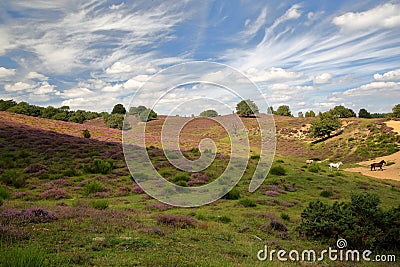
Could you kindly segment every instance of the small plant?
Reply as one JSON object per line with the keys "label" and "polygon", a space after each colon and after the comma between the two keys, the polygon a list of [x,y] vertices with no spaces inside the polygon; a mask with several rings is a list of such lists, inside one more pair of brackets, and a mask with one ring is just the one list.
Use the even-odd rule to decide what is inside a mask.
{"label": "small plant", "polygon": [[179,173],[181,174],[177,174],[173,177],[172,181],[176,183],[179,181],[183,181],[188,182],[190,178],[186,173]]}
{"label": "small plant", "polygon": [[226,223],[230,223],[232,221],[230,217],[223,215],[224,216],[219,216],[218,219],[219,222]]}
{"label": "small plant", "polygon": [[4,205],[3,204],[3,200],[4,199],[0,198],[0,206]]}
{"label": "small plant", "polygon": [[290,221],[290,216],[286,213],[281,213],[280,216],[283,220],[288,221]]}
{"label": "small plant", "polygon": [[90,173],[96,173],[107,174],[111,173],[113,169],[113,165],[112,162],[108,161],[105,161],[101,159],[94,159],[93,164],[91,165],[84,165],[83,168],[85,172]]}
{"label": "small plant", "polygon": [[286,171],[284,167],[282,166],[273,166],[272,168],[271,166],[270,173],[273,175],[282,176],[286,175]]}
{"label": "small plant", "polygon": [[10,195],[6,188],[2,186],[0,186],[0,199],[7,199],[11,196]]}
{"label": "small plant", "polygon": [[179,228],[184,228],[195,227],[197,222],[194,218],[182,216],[166,214],[161,214],[163,215],[157,215],[156,218],[158,224],[162,224],[171,226]]}
{"label": "small plant", "polygon": [[190,152],[192,152],[194,154],[198,154],[199,152],[199,148],[195,147],[193,148],[191,148]]}
{"label": "small plant", "polygon": [[310,165],[309,165],[307,169],[311,172],[316,173],[318,173],[321,169],[319,165],[318,164],[314,164],[314,163]]}
{"label": "small plant", "polygon": [[260,159],[260,155],[252,155],[251,154],[250,159],[255,159],[253,160]]}
{"label": "small plant", "polygon": [[84,195],[87,196],[90,194],[93,194],[98,192],[102,192],[103,190],[103,185],[100,181],[94,180],[85,185],[84,190]]}
{"label": "small plant", "polygon": [[186,181],[180,180],[175,183],[175,184],[179,186],[186,187],[188,186],[188,183]]}
{"label": "small plant", "polygon": [[0,177],[0,181],[7,185],[9,185],[19,188],[23,187],[25,184],[25,177],[21,174],[16,171],[16,170],[10,169],[12,170],[6,170],[2,173]]}
{"label": "small plant", "polygon": [[75,168],[69,167],[71,168],[66,169],[68,170],[63,171],[63,175],[66,176],[71,177],[79,175],[79,174]]}
{"label": "small plant", "polygon": [[255,207],[257,206],[256,202],[252,199],[248,198],[244,198],[239,200],[239,204],[245,207]]}
{"label": "small plant", "polygon": [[107,207],[108,209],[109,204],[108,200],[101,199],[99,200],[93,200],[90,202],[90,206],[95,209],[102,210],[106,209]]}
{"label": "small plant", "polygon": [[275,161],[277,162],[275,163],[284,163],[284,160],[280,159]]}
{"label": "small plant", "polygon": [[275,230],[278,231],[283,232],[287,232],[288,230],[287,228],[280,220],[276,219],[271,219],[270,223],[270,227]]}
{"label": "small plant", "polygon": [[331,191],[327,191],[325,190],[321,192],[320,195],[322,197],[328,198],[333,196],[333,192]]}
{"label": "small plant", "polygon": [[83,131],[82,129],[82,134],[84,138],[90,138],[91,136],[91,135],[88,129],[84,129]]}
{"label": "small plant", "polygon": [[222,197],[225,199],[232,200],[236,200],[240,198],[240,194],[239,190],[235,187],[234,188]]}

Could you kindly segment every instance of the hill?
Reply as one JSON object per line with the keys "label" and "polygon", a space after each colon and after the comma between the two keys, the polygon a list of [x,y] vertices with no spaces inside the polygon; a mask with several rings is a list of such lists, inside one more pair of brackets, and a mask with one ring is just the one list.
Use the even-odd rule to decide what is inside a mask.
{"label": "hill", "polygon": [[[276,117],[278,137],[278,152],[273,164],[274,170],[268,176],[262,186],[254,193],[248,193],[248,185],[258,157],[251,157],[246,173],[229,196],[205,206],[194,208],[176,208],[157,201],[146,195],[132,180],[122,153],[120,131],[107,128],[98,120],[80,124],[48,120],[1,112],[0,117],[0,194],[3,204],[0,208],[0,264],[5,258],[9,262],[13,262],[9,255],[20,260],[34,254],[37,262],[42,260],[45,266],[212,266],[264,266],[266,262],[259,262],[256,257],[257,251],[267,245],[271,249],[314,249],[318,251],[329,246],[335,247],[336,240],[306,238],[299,233],[298,228],[302,221],[301,214],[311,201],[320,201],[330,205],[337,201],[350,202],[352,194],[374,193],[380,198],[380,208],[386,211],[400,205],[400,182],[374,179],[357,173],[331,171],[323,164],[305,165],[305,157],[323,157],[336,149],[338,144],[346,144],[340,154],[355,148],[349,145],[378,140],[382,130],[389,134],[384,140],[389,140],[395,133],[381,120],[367,120],[351,119],[341,134],[326,141],[314,144],[305,134],[299,137],[299,133],[307,131],[308,119]],[[197,186],[216,179],[229,159],[223,154],[205,171],[189,175],[173,168],[158,148],[159,140],[157,136],[165,116],[148,123],[149,141],[148,151],[159,172],[169,180],[183,179],[188,186]],[[202,137],[216,138],[222,152],[226,149],[223,130],[209,120],[201,119],[183,129],[181,144],[188,158],[198,158],[198,152],[192,149]],[[253,144],[257,139],[257,130],[253,119],[247,118],[243,120],[248,127]],[[92,138],[82,138],[82,129],[89,129]],[[346,266],[341,262],[330,262],[331,266]],[[287,266],[276,261],[272,266]],[[349,136],[355,136],[355,140],[348,142]],[[397,229],[393,220],[392,228]],[[380,266],[391,266],[386,263]]]}

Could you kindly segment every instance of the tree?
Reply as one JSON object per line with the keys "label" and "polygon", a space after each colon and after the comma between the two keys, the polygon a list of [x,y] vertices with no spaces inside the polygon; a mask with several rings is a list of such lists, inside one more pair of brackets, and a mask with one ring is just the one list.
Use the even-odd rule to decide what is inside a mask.
{"label": "tree", "polygon": [[288,105],[283,105],[279,106],[276,112],[276,115],[285,116],[292,116],[290,109]]}
{"label": "tree", "polygon": [[354,111],[341,105],[334,107],[333,112],[340,118],[345,118],[356,117],[356,115]]}
{"label": "tree", "polygon": [[126,114],[126,110],[125,107],[121,104],[116,104],[113,109],[111,113],[112,114]]}
{"label": "tree", "polygon": [[214,110],[213,110],[209,109],[211,110],[206,110],[200,113],[199,116],[204,117],[217,117],[218,115],[218,113]]}
{"label": "tree", "polygon": [[366,109],[362,108],[363,109],[360,109],[358,114],[359,118],[369,118],[373,117],[371,115]]}
{"label": "tree", "polygon": [[393,116],[393,117],[400,118],[400,104],[398,104],[392,108]]}
{"label": "tree", "polygon": [[247,100],[243,100],[237,104],[236,109],[237,113],[239,116],[248,117],[253,115],[259,113],[259,110],[257,106],[252,100],[248,99]]}
{"label": "tree", "polygon": [[140,106],[136,107],[130,107],[129,112],[130,116],[131,115],[139,116],[140,114],[141,113],[145,111],[146,111],[147,108],[144,106]]}
{"label": "tree", "polygon": [[305,114],[305,117],[315,117],[315,112],[313,110],[309,110],[311,111],[307,111]]}
{"label": "tree", "polygon": [[151,109],[146,109],[146,110],[142,112],[139,114],[139,118],[142,122],[146,122],[154,119],[157,117],[157,113],[155,112]]}
{"label": "tree", "polygon": [[298,116],[299,118],[303,118],[304,116],[303,112],[299,111],[301,112],[298,112]]}
{"label": "tree", "polygon": [[124,115],[122,114],[110,114],[112,115],[108,115],[104,117],[103,116],[104,121],[109,128],[114,128],[122,130],[123,126],[124,119]]}
{"label": "tree", "polygon": [[330,110],[330,111],[324,113],[320,113],[319,117],[320,118],[311,122],[311,132],[312,136],[317,137],[323,137],[327,136],[330,137],[330,134],[334,131],[341,127],[341,122],[338,117],[334,111]]}
{"label": "tree", "polygon": [[0,111],[5,111],[10,108],[18,104],[13,100],[4,100],[0,99]]}

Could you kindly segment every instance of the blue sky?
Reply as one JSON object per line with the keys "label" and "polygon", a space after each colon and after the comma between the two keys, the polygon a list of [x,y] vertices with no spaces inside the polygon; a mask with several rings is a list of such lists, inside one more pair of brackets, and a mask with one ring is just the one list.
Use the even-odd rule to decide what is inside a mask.
{"label": "blue sky", "polygon": [[[274,108],[284,104],[289,105],[293,113],[310,110],[323,111],[342,104],[358,112],[361,107],[373,112],[389,112],[394,105],[400,103],[400,1],[249,1],[89,1],[67,0],[50,1],[40,0],[2,0],[0,6],[0,98],[27,102],[44,106],[51,105],[56,106],[67,105],[74,109],[83,109],[99,111],[110,111],[116,102],[128,105],[136,90],[158,71],[176,64],[200,60],[222,63],[237,69],[250,78],[259,88],[262,94]],[[165,106],[155,110],[162,114],[172,109],[165,107],[188,95],[187,90],[182,90],[163,102]],[[181,112],[198,114],[203,108],[215,108],[206,102]],[[207,96],[221,97],[220,87],[206,88]],[[258,96],[248,95],[244,91],[242,97],[259,101]]]}

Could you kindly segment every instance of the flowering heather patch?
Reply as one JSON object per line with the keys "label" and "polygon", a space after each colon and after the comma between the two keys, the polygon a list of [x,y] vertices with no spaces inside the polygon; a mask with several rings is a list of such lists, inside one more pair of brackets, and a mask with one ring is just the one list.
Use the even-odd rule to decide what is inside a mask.
{"label": "flowering heather patch", "polygon": [[166,235],[165,234],[164,232],[161,228],[155,227],[149,227],[151,228],[147,228],[142,230],[144,233],[155,234],[162,236]]}
{"label": "flowering heather patch", "polygon": [[162,214],[160,215],[156,215],[155,217],[157,221],[158,224],[162,224],[171,226],[179,228],[184,228],[195,227],[197,222],[194,218],[185,216],[172,215],[168,214]]}
{"label": "flowering heather patch", "polygon": [[43,199],[52,200],[56,200],[66,198],[66,199],[71,198],[69,194],[65,190],[58,188],[53,188],[55,189],[51,189],[47,190],[40,194],[40,198]]}
{"label": "flowering heather patch", "polygon": [[154,203],[149,203],[146,205],[146,209],[147,208],[151,210],[156,210],[163,211],[173,208],[173,206],[160,202],[152,202]]}
{"label": "flowering heather patch", "polygon": [[265,190],[264,195],[269,196],[275,196],[279,195],[279,192],[270,190],[267,191],[266,192]]}
{"label": "flowering heather patch", "polygon": [[135,184],[132,186],[132,192],[136,194],[142,194],[146,193],[144,191],[139,185]]}
{"label": "flowering heather patch", "polygon": [[14,240],[18,240],[29,239],[30,235],[27,231],[21,228],[9,227],[11,226],[7,225],[0,224],[0,237],[6,239]]}
{"label": "flowering heather patch", "polygon": [[273,191],[275,191],[279,193],[286,194],[285,190],[283,190],[279,185],[275,185],[275,184],[273,185],[268,185],[268,188]]}
{"label": "flowering heather patch", "polygon": [[33,163],[35,164],[32,164],[25,168],[24,171],[26,173],[34,173],[46,171],[47,172],[48,170],[46,166],[38,163]]}
{"label": "flowering heather patch", "polygon": [[46,190],[57,188],[64,186],[70,186],[71,184],[71,182],[70,182],[65,179],[58,179],[49,182],[43,185],[43,188]]}
{"label": "flowering heather patch", "polygon": [[206,174],[202,172],[198,173],[193,173],[191,176],[191,178],[189,182],[188,180],[188,185],[191,186],[202,185],[207,183],[211,178]]}
{"label": "flowering heather patch", "polygon": [[11,223],[44,223],[53,221],[58,219],[55,213],[51,211],[39,207],[37,208],[32,208],[25,210],[10,209],[0,210],[0,222],[4,222],[8,224]]}
{"label": "flowering heather patch", "polygon": [[106,192],[95,192],[97,193],[92,193],[87,196],[90,198],[106,198],[110,196],[110,194]]}

